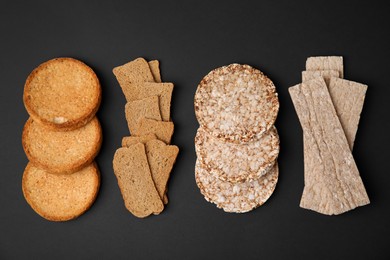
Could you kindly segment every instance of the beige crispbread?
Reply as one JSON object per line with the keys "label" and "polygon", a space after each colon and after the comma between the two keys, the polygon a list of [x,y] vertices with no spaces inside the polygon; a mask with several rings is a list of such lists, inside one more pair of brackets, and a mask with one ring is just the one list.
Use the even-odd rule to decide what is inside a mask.
{"label": "beige crispbread", "polygon": [[126,207],[134,216],[141,218],[147,217],[152,214],[158,214],[163,211],[164,206],[154,184],[149,167],[144,145],[141,142],[128,148],[126,147],[119,148],[115,153],[113,163],[114,172],[117,178],[119,187]]}
{"label": "beige crispbread", "polygon": [[148,62],[149,64],[150,69],[153,76],[155,82],[160,83],[162,82],[161,77],[159,66],[159,61],[157,60],[153,60]]}
{"label": "beige crispbread", "polygon": [[339,77],[339,71],[335,70],[315,70],[309,71],[309,70],[307,71],[302,71],[302,82],[304,82],[313,79],[317,77],[323,77],[327,85],[328,86],[329,86],[330,78],[333,77]]}
{"label": "beige crispbread", "polygon": [[271,80],[260,71],[248,65],[232,64],[214,70],[204,77],[198,86],[194,99],[195,113],[200,125],[208,132],[212,135],[225,141],[238,143],[251,141],[259,137],[271,127],[275,121],[279,107],[279,103],[275,87]]}
{"label": "beige crispbread", "polygon": [[161,121],[161,118],[159,106],[159,100],[158,96],[151,96],[146,98],[127,102],[125,106],[125,114],[129,129],[131,134],[137,132],[137,128],[139,124],[140,119],[147,118],[156,120]]}
{"label": "beige crispbread", "polygon": [[317,78],[289,88],[289,92],[303,129],[305,144],[305,167],[308,166],[312,170],[305,175],[305,186],[302,197],[300,206],[304,208],[313,210],[323,214],[332,215],[340,214],[360,206],[368,204],[369,200],[350,149],[327,88],[325,82],[322,78]]}
{"label": "beige crispbread", "polygon": [[160,140],[166,143],[166,144],[170,144],[171,140],[174,130],[174,126],[173,122],[168,122],[158,121],[151,119],[144,118],[139,121],[139,125],[136,129],[136,131],[132,134],[135,136],[139,136],[151,134],[155,134],[159,140]]}
{"label": "beige crispbread", "polygon": [[126,88],[130,91],[126,94],[126,98],[128,102],[142,99],[148,97],[157,95],[159,98],[159,103],[161,116],[163,121],[170,121],[170,111],[172,92],[174,87],[172,83],[157,83],[143,82],[141,83],[131,84]]}
{"label": "beige crispbread", "polygon": [[216,173],[221,180],[232,182],[234,183],[249,180],[257,179],[266,173],[274,164],[279,153],[279,138],[275,127],[271,127],[270,130],[263,134],[260,139],[247,143],[237,144],[224,142],[210,135],[201,126],[197,132],[195,139],[195,146],[198,158],[204,166]]}
{"label": "beige crispbread", "polygon": [[153,133],[149,134],[140,136],[127,136],[122,138],[122,147],[128,147],[135,144],[140,143],[147,144],[145,143],[151,140],[156,139],[157,139],[157,136],[154,134]]}
{"label": "beige crispbread", "polygon": [[71,173],[80,170],[92,162],[99,151],[102,140],[102,133],[100,123],[96,117],[83,127],[69,131],[55,131],[45,127],[31,118],[29,118],[24,127],[22,137],[22,142],[24,150],[31,163],[42,168],[51,173]]}
{"label": "beige crispbread", "polygon": [[89,209],[96,197],[100,186],[100,175],[96,164],[94,163],[70,175],[52,174],[40,168],[35,167],[32,163],[28,163],[23,175],[22,182],[22,188],[25,199],[35,212],[47,220],[56,221],[65,221],[73,219],[79,216]]}
{"label": "beige crispbread", "polygon": [[24,88],[23,100],[27,111],[33,119],[53,129],[64,130],[70,130],[78,128],[89,122],[94,116],[99,107],[101,100],[101,89],[99,81],[93,70],[81,61],[71,58],[56,58],[43,63],[31,72],[26,81]]}
{"label": "beige crispbread", "polygon": [[269,198],[272,194],[276,186],[278,179],[278,166],[276,162],[268,173],[256,180],[239,183],[233,183],[221,180],[211,171],[207,170],[198,159],[195,168],[195,176],[196,182],[202,194],[206,200],[215,204],[220,208],[227,212],[244,213],[250,211],[259,206],[263,205]]}
{"label": "beige crispbread", "polygon": [[306,69],[307,71],[330,70],[337,70],[339,73],[339,77],[342,78],[344,77],[343,61],[343,57],[341,56],[318,56],[316,57],[311,57],[307,58],[306,63]]}

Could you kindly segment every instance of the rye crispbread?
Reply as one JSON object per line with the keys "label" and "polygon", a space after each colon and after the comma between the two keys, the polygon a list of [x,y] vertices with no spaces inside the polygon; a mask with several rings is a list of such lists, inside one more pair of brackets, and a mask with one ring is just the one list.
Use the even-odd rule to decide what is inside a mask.
{"label": "rye crispbread", "polygon": [[51,221],[66,221],[76,218],[88,210],[95,200],[100,186],[100,175],[97,165],[93,163],[78,171],[70,175],[52,174],[42,169],[35,166],[29,162],[23,174],[22,183],[22,188],[25,199],[35,212],[44,218]]}
{"label": "rye crispbread", "polygon": [[257,140],[251,142],[238,144],[225,142],[208,134],[202,127],[199,127],[195,139],[195,146],[198,158],[206,168],[216,173],[216,176],[222,180],[235,183],[257,179],[266,173],[275,163],[279,152],[279,137],[275,127],[272,127]]}
{"label": "rye crispbread", "polygon": [[136,129],[136,131],[132,134],[135,136],[141,136],[151,134],[155,134],[159,140],[160,140],[166,143],[166,144],[170,144],[171,140],[174,130],[174,126],[173,122],[167,122],[144,118],[139,121],[139,125]]}
{"label": "rye crispbread", "polygon": [[278,165],[276,162],[274,165],[269,171],[269,172],[258,179],[240,183],[233,183],[220,180],[213,172],[208,170],[198,159],[195,166],[195,178],[197,185],[205,199],[210,202],[216,204],[218,208],[222,208],[225,212],[244,213],[253,210],[253,209],[262,205],[267,201],[274,191],[278,180]]}
{"label": "rye crispbread", "polygon": [[151,96],[146,98],[127,102],[125,106],[125,114],[129,129],[131,134],[138,132],[136,128],[138,127],[140,119],[147,118],[156,120],[161,121],[161,118],[159,104],[159,100],[158,96]]}
{"label": "rye crispbread", "polygon": [[233,64],[218,68],[212,71],[201,80],[196,91],[194,101],[195,113],[200,125],[208,132],[212,135],[225,141],[239,143],[251,141],[259,137],[273,125],[276,119],[279,108],[279,103],[275,87],[272,81],[260,71],[248,65]]}
{"label": "rye crispbread", "polygon": [[340,214],[360,206],[369,204],[369,200],[358,170],[356,165],[340,122],[338,118],[325,82],[322,78],[317,78],[289,88],[289,92],[303,129],[305,144],[305,167],[309,168],[310,172],[305,173],[305,186],[301,200],[300,207],[313,210],[323,214],[332,215]]}
{"label": "rye crispbread", "polygon": [[149,64],[150,69],[153,76],[155,82],[160,83],[162,82],[161,77],[161,75],[159,67],[159,61],[157,60],[153,60],[148,62]]}
{"label": "rye crispbread", "polygon": [[142,218],[146,217],[152,214],[158,214],[163,211],[164,207],[163,203],[155,186],[152,177],[148,163],[144,145],[141,142],[130,147],[123,147],[118,149],[115,153],[113,163],[114,172],[117,178],[119,187],[127,210],[137,217]]}
{"label": "rye crispbread", "polygon": [[315,57],[311,57],[307,58],[306,63],[306,70],[308,71],[331,70],[336,70],[339,72],[339,76],[340,78],[344,78],[343,60],[343,56],[319,56]]}
{"label": "rye crispbread", "polygon": [[72,130],[81,127],[90,121],[94,116],[99,107],[101,100],[101,89],[99,81],[96,75],[90,67],[78,60],[71,58],[56,58],[43,63],[31,72],[26,81],[24,88],[23,99],[26,109],[31,117],[35,120],[53,129],[66,130]]}
{"label": "rye crispbread", "polygon": [[67,131],[56,131],[46,127],[30,118],[29,118],[24,127],[22,137],[22,142],[24,150],[31,163],[51,173],[72,173],[81,169],[90,164],[98,153],[100,149],[102,141],[102,133],[100,123],[96,117],[89,122],[89,123],[78,129]]}
{"label": "rye crispbread", "polygon": [[313,79],[317,77],[323,77],[327,85],[328,86],[329,86],[330,78],[333,77],[339,77],[339,71],[335,70],[313,70],[311,71],[302,71],[302,82],[304,82]]}
{"label": "rye crispbread", "polygon": [[145,143],[151,140],[156,139],[157,139],[157,136],[154,134],[146,134],[148,135],[136,136],[127,136],[122,138],[122,147],[128,147],[135,144],[140,143],[147,144]]}

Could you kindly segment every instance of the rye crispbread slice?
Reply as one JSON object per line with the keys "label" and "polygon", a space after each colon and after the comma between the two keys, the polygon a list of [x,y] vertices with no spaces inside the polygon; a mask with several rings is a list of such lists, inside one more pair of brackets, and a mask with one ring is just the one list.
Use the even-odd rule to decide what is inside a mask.
{"label": "rye crispbread slice", "polygon": [[52,174],[40,168],[36,167],[29,162],[23,174],[22,183],[22,188],[25,199],[35,212],[44,218],[51,221],[67,221],[78,217],[91,207],[97,195],[100,184],[100,175],[97,165],[93,163],[78,171],[70,175]]}
{"label": "rye crispbread slice", "polygon": [[162,82],[161,77],[161,75],[159,65],[159,61],[157,60],[151,60],[153,61],[149,61],[148,63],[155,82],[160,83]]}
{"label": "rye crispbread slice", "polygon": [[117,178],[119,187],[127,210],[137,217],[142,218],[146,217],[152,214],[158,214],[162,212],[164,208],[163,203],[155,186],[152,177],[148,163],[144,145],[141,142],[130,147],[123,147],[118,149],[115,153],[113,163],[114,172]]}
{"label": "rye crispbread slice", "polygon": [[27,111],[32,118],[52,129],[61,130],[72,130],[85,125],[94,117],[99,107],[101,100],[101,89],[99,81],[96,75],[92,69],[81,61],[71,58],[56,58],[43,63],[33,70],[27,79],[24,87],[23,100]]}
{"label": "rye crispbread slice", "polygon": [[174,126],[173,122],[167,122],[144,118],[139,121],[139,126],[135,129],[138,130],[133,133],[134,136],[141,136],[151,134],[155,134],[159,140],[160,140],[166,143],[166,144],[170,144],[171,140],[174,130]]}
{"label": "rye crispbread slice", "polygon": [[200,125],[208,132],[215,137],[219,138],[224,141],[238,143],[253,141],[271,128],[275,121],[279,110],[279,103],[275,87],[272,81],[260,71],[248,65],[233,64],[218,68],[212,71],[201,80],[196,91],[194,101],[195,113]]}
{"label": "rye crispbread slice", "polygon": [[147,144],[145,143],[151,140],[156,139],[157,139],[157,136],[154,134],[153,133],[149,134],[140,136],[127,136],[122,138],[122,147],[128,147],[135,144],[140,143]]}
{"label": "rye crispbread slice", "polygon": [[22,137],[22,144],[25,152],[31,163],[51,173],[72,173],[81,169],[90,164],[98,153],[100,149],[102,141],[102,132],[100,124],[96,117],[83,127],[69,131],[54,131],[35,121],[30,117],[24,127]]}
{"label": "rye crispbread slice", "polygon": [[274,165],[269,171],[269,172],[258,179],[239,183],[233,183],[220,180],[213,172],[208,170],[198,159],[195,166],[195,177],[198,188],[199,187],[200,191],[207,201],[214,203],[217,207],[222,209],[227,212],[244,213],[253,210],[253,209],[262,205],[268,200],[274,191],[278,180],[278,165],[276,162]]}
{"label": "rye crispbread slice", "polygon": [[208,134],[202,127],[199,127],[195,139],[195,147],[198,158],[206,168],[216,173],[216,176],[222,180],[234,183],[257,179],[268,172],[268,170],[275,164],[279,151],[279,137],[275,127],[272,127],[257,140],[247,143],[238,144],[225,142]]}
{"label": "rye crispbread slice", "polygon": [[156,120],[161,121],[161,118],[159,106],[159,100],[158,96],[151,96],[146,98],[127,102],[125,106],[125,114],[129,129],[131,134],[137,132],[137,128],[139,124],[140,119],[147,118]]}
{"label": "rye crispbread slice", "polygon": [[331,70],[336,70],[339,72],[339,76],[340,78],[344,78],[343,60],[343,56],[319,56],[315,57],[311,57],[307,58],[306,63],[306,70],[308,71]]}
{"label": "rye crispbread slice", "polygon": [[317,78],[289,88],[289,92],[303,129],[305,144],[305,167],[309,167],[311,172],[305,173],[305,186],[301,200],[300,207],[313,210],[323,214],[332,215],[340,214],[353,209],[370,203],[358,170],[356,165],[340,122],[338,118],[325,82],[322,78]]}
{"label": "rye crispbread slice", "polygon": [[307,71],[302,71],[302,82],[304,82],[313,79],[317,77],[323,77],[327,85],[328,86],[329,86],[330,78],[333,77],[339,77],[339,71],[335,70],[315,70],[309,71],[309,70]]}

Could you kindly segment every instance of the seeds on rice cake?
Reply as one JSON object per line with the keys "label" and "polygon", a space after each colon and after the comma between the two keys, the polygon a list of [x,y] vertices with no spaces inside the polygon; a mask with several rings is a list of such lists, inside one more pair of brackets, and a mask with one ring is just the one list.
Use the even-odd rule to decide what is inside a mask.
{"label": "seeds on rice cake", "polygon": [[258,179],[241,183],[233,183],[221,180],[205,168],[199,160],[197,160],[195,168],[195,176],[196,182],[202,194],[206,200],[215,204],[226,212],[244,213],[253,210],[253,209],[262,205],[267,201],[272,194],[276,186],[278,179],[278,166],[276,162],[274,167],[266,174]]}
{"label": "seeds on rice cake", "polygon": [[201,126],[197,132],[195,139],[195,145],[198,158],[207,168],[214,171],[221,180],[233,182],[233,183],[256,179],[264,175],[274,164],[279,153],[279,139],[276,128],[272,127],[269,131],[262,135],[260,139],[252,142],[239,144],[223,142],[207,133]]}
{"label": "seeds on rice cake", "polygon": [[279,103],[275,87],[272,81],[260,71],[248,65],[232,64],[214,70],[204,77],[198,86],[194,100],[195,112],[200,125],[204,127],[206,131],[216,137],[229,142],[239,143],[246,142],[256,139],[273,125],[276,119],[279,108]]}

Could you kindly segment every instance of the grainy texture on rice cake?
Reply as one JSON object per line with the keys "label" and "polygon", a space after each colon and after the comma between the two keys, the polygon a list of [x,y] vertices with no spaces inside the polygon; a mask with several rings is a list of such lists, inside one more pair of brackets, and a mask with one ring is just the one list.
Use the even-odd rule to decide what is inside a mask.
{"label": "grainy texture on rice cake", "polygon": [[270,170],[268,173],[256,180],[239,183],[233,183],[220,180],[216,175],[205,168],[199,160],[197,160],[195,168],[195,176],[196,182],[202,194],[206,200],[215,204],[220,208],[227,212],[244,213],[253,210],[253,209],[262,205],[269,199],[275,189],[278,178],[278,167],[277,163]]}
{"label": "grainy texture on rice cake", "polygon": [[305,165],[309,166],[310,172],[305,173],[305,186],[301,200],[300,207],[313,210],[323,214],[332,215],[340,214],[360,206],[368,204],[369,200],[358,170],[351,152],[340,122],[338,118],[330,96],[324,80],[321,78],[317,78],[289,88],[289,92],[303,129],[305,143],[305,151],[307,161]]}
{"label": "grainy texture on rice cake", "polygon": [[328,86],[329,86],[330,78],[333,77],[339,77],[339,71],[335,70],[319,70],[311,71],[307,70],[309,71],[302,71],[302,82],[304,82],[313,79],[317,77],[323,77],[327,85]]}
{"label": "grainy texture on rice cake", "polygon": [[161,121],[161,118],[159,106],[159,100],[158,96],[152,96],[143,99],[131,101],[126,103],[125,108],[125,114],[129,129],[131,134],[137,131],[139,120],[143,118],[147,118],[156,120]]}
{"label": "grainy texture on rice cake", "polygon": [[306,61],[306,70],[310,71],[325,70],[336,70],[339,72],[339,76],[340,78],[344,78],[343,60],[343,56],[318,56],[316,57],[309,57]]}
{"label": "grainy texture on rice cake", "polygon": [[199,160],[208,168],[213,170],[221,180],[233,182],[244,182],[242,181],[257,179],[266,173],[274,164],[279,153],[279,138],[275,127],[273,127],[268,131],[262,135],[260,139],[251,142],[239,144],[224,142],[210,135],[201,126],[197,132],[195,139],[195,145],[198,157]]}
{"label": "grainy texture on rice cake", "polygon": [[260,71],[248,65],[232,64],[214,70],[204,77],[199,84],[194,99],[195,113],[200,125],[204,127],[207,132],[216,137],[226,141],[237,143],[252,141],[268,130],[274,123],[276,119],[279,107],[279,103],[275,87],[272,81]]}
{"label": "grainy texture on rice cake", "polygon": [[155,82],[160,83],[162,82],[161,77],[159,66],[159,61],[157,60],[153,60],[148,62],[149,64],[150,69],[153,76]]}

